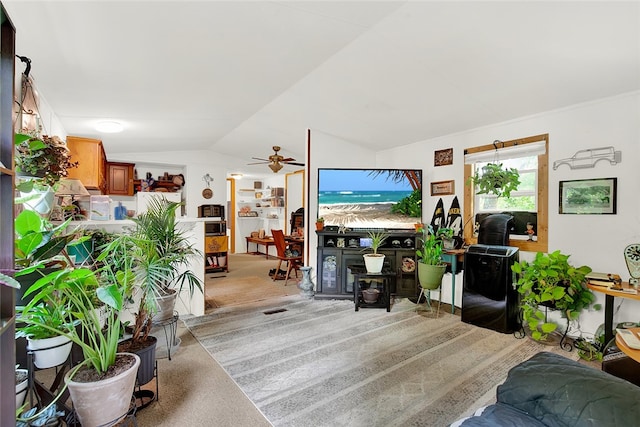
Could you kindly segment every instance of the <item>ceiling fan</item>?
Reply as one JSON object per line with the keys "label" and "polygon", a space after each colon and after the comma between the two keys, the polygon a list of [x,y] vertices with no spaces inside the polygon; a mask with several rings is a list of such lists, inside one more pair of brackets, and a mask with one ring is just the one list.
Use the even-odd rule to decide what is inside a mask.
{"label": "ceiling fan", "polygon": [[283,164],[286,164],[298,166],[304,166],[304,163],[297,162],[292,158],[285,158],[277,153],[282,149],[278,146],[273,146],[274,154],[269,156],[268,159],[265,159],[254,157],[251,158],[255,160],[260,160],[260,162],[250,163],[248,165],[264,164],[268,164],[269,168],[276,174],[283,166]]}

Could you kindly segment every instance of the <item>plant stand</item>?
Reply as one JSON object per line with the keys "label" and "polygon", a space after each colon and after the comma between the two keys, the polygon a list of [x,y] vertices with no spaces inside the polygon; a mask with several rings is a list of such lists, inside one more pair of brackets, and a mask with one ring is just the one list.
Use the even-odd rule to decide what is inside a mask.
{"label": "plant stand", "polygon": [[[380,273],[368,273],[365,271],[359,270],[352,266],[351,268],[354,276],[354,284],[353,282],[354,295],[355,311],[358,311],[360,307],[365,308],[386,308],[386,312],[390,312],[390,301],[391,281],[395,279],[396,273],[389,270],[383,271]],[[361,281],[365,279],[371,279],[377,282],[376,287],[381,290],[376,303],[367,303],[364,301],[363,292],[366,288],[363,289]]]}
{"label": "plant stand", "polygon": [[153,327],[162,327],[164,333],[167,346],[167,354],[168,360],[171,360],[171,348],[180,344],[176,342],[177,326],[177,322],[179,318],[179,315],[177,311],[175,311],[172,317],[166,320],[151,323]]}
{"label": "plant stand", "polygon": [[[560,348],[568,352],[570,352],[574,349],[570,339],[569,341],[567,338],[569,327],[569,320],[567,319],[566,327],[562,333],[559,340],[559,344]],[[520,329],[513,332],[514,338],[520,339],[524,338],[526,335],[522,318],[522,309],[519,312],[519,316]],[[553,308],[545,306],[545,323],[547,320],[548,310],[556,311]],[[546,341],[540,341],[544,343]]]}
{"label": "plant stand", "polygon": [[155,361],[153,378],[155,381],[155,391],[147,389],[142,389],[140,384],[136,382],[136,386],[133,395],[136,406],[136,410],[141,410],[145,408],[155,401],[159,401],[159,394],[158,373],[157,360]]}
{"label": "plant stand", "polygon": [[[42,408],[50,404],[64,386],[64,376],[72,366],[71,354],[63,364],[53,367],[44,369],[56,369],[56,374],[52,383],[49,387],[35,378],[36,367],[34,361],[34,356],[37,351],[43,351],[62,346],[67,345],[67,342],[56,346],[34,350],[28,350],[27,355],[28,385],[27,390],[27,394],[29,398],[29,403],[31,407],[37,406]],[[66,417],[73,412],[73,409],[65,404],[69,397],[69,392],[66,388],[56,404],[58,408],[64,412]]]}

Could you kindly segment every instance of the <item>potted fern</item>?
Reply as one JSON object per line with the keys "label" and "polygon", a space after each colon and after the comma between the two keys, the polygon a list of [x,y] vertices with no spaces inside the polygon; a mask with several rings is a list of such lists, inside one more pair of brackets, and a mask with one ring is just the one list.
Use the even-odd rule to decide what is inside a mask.
{"label": "potted fern", "polygon": [[[595,301],[595,295],[588,289],[586,275],[591,272],[591,268],[587,266],[574,267],[568,261],[570,256],[557,251],[547,254],[538,252],[531,263],[525,260],[516,263],[511,267],[513,272],[517,274],[518,278],[516,285],[521,298],[520,304],[523,322],[529,328],[532,338],[539,341],[547,340],[549,334],[555,331],[559,325],[547,320],[544,312],[540,307],[544,307],[559,310],[568,321],[577,320],[582,310],[591,306]],[[593,305],[596,310],[600,309],[600,304]]]}

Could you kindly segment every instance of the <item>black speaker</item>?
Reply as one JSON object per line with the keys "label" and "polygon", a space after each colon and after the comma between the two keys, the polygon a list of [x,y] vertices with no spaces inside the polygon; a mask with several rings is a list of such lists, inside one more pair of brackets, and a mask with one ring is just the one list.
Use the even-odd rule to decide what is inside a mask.
{"label": "black speaker", "polygon": [[510,333],[519,329],[520,325],[518,320],[519,302],[519,293],[513,288],[514,274],[511,270],[511,266],[519,260],[519,250],[515,247],[490,245],[471,245],[465,253],[464,258],[465,269],[462,302],[461,320],[465,322],[504,333]]}

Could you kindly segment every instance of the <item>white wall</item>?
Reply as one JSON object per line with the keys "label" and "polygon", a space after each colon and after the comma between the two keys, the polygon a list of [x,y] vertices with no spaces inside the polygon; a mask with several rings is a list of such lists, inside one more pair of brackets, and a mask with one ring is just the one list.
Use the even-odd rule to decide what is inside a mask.
{"label": "white wall", "polygon": [[[424,170],[423,218],[429,222],[438,197],[431,197],[428,192],[429,182],[454,179],[456,193],[462,205],[464,188],[463,165],[463,149],[488,144],[495,140],[511,140],[544,133],[549,133],[549,251],[559,250],[571,256],[570,261],[575,265],[588,265],[595,271],[617,273],[628,279],[628,274],[622,251],[630,243],[640,241],[640,201],[638,189],[640,182],[640,92],[634,92],[537,115],[412,144],[406,146],[377,153],[376,161],[366,165],[378,167],[418,167]],[[562,215],[558,213],[558,181],[605,177],[618,177],[618,202],[616,215]],[[562,166],[554,171],[552,167],[553,161],[571,156],[579,149],[613,146],[622,152],[622,162],[615,166],[600,161],[594,168],[577,170]],[[614,322],[639,321],[640,302],[617,298],[614,306],[621,309],[614,315]],[[603,322],[603,310],[584,313],[580,320],[581,330],[591,333]],[[454,164],[449,166],[433,167],[434,150],[454,148]],[[450,276],[443,284],[444,301],[450,301]],[[456,280],[456,305],[460,305],[462,274]],[[450,204],[453,196],[444,196],[445,209]],[[522,252],[521,259],[528,259],[534,254]],[[604,295],[597,294],[598,302],[604,305]]]}

